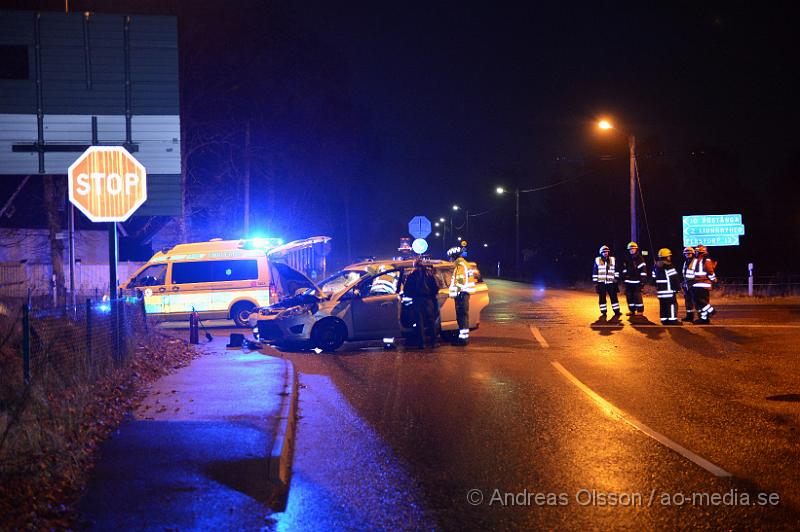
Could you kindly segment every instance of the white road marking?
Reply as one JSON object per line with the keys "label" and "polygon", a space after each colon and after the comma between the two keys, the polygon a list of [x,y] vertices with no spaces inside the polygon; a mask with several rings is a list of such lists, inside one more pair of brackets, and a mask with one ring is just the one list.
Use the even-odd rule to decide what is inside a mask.
{"label": "white road marking", "polygon": [[529,327],[532,333],[535,338],[543,348],[549,348],[549,344],[543,336],[540,331],[537,327],[531,325]]}
{"label": "white road marking", "polygon": [[[800,328],[800,324],[796,325],[766,324],[716,324],[676,326],[673,325],[669,326],[654,324],[648,324],[638,325],[634,323],[626,323],[633,328],[668,328],[678,330],[685,328],[689,330],[693,328],[697,330],[701,330],[705,328],[792,328],[790,329]],[[615,325],[591,325],[590,323],[591,328],[612,328],[617,329],[626,325],[623,321]]]}
{"label": "white road marking", "polygon": [[628,414],[619,409],[601,397],[573,375],[556,360],[550,363],[566,378],[593,400],[608,414],[625,422],[701,467],[718,477],[731,477],[730,473],[647,426]]}

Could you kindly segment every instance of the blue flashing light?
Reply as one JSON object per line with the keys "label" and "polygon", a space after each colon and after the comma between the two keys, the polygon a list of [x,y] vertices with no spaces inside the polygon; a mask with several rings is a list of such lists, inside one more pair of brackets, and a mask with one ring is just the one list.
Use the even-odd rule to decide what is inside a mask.
{"label": "blue flashing light", "polygon": [[96,308],[98,311],[106,313],[110,312],[111,308],[110,304],[106,302],[99,304]]}
{"label": "blue flashing light", "polygon": [[284,241],[280,238],[256,236],[252,236],[245,238],[245,246],[250,249],[255,249],[268,250],[283,245]]}

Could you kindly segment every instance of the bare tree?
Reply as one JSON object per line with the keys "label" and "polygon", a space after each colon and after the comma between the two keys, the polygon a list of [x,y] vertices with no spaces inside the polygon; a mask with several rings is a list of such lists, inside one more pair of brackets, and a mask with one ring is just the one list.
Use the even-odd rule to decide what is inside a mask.
{"label": "bare tree", "polygon": [[59,213],[59,206],[65,201],[66,187],[66,180],[49,175],[44,175],[44,203],[47,219],[50,243],[52,271],[55,278],[56,289],[59,297],[59,301],[65,301],[66,294],[64,268],[64,247],[63,240],[57,238],[61,228],[61,221]]}

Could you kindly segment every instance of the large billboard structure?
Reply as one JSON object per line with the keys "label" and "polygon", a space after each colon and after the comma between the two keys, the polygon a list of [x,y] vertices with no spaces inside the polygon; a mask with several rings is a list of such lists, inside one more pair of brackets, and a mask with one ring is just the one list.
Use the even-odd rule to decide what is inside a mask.
{"label": "large billboard structure", "polygon": [[91,145],[122,146],[147,168],[147,200],[135,215],[181,215],[181,157],[178,79],[177,21],[175,17],[52,12],[0,11],[0,174],[13,175],[49,174],[64,175],[75,159]]}

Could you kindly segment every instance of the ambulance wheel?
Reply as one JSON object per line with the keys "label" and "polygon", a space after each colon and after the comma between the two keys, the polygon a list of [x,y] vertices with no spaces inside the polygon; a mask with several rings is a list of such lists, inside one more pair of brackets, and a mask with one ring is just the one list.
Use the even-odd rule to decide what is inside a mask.
{"label": "ambulance wheel", "polygon": [[232,307],[231,316],[237,327],[249,327],[248,320],[250,315],[256,308],[254,304],[249,302],[239,302]]}
{"label": "ambulance wheel", "polygon": [[343,323],[333,319],[329,319],[317,323],[312,330],[311,334],[312,342],[316,348],[320,349],[325,352],[333,352],[337,349],[342,346],[346,338],[346,329]]}

